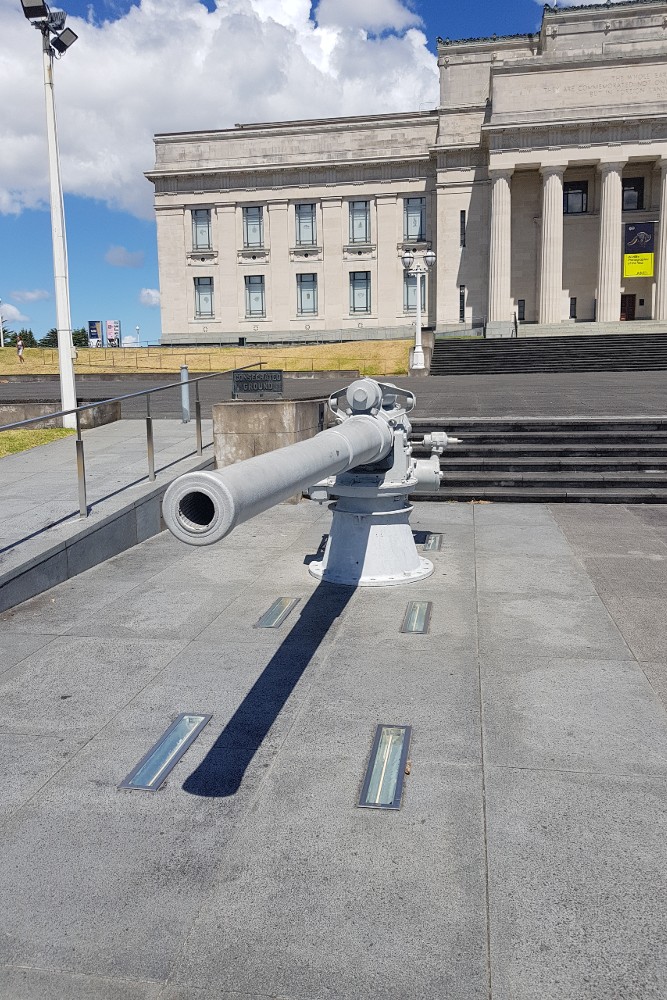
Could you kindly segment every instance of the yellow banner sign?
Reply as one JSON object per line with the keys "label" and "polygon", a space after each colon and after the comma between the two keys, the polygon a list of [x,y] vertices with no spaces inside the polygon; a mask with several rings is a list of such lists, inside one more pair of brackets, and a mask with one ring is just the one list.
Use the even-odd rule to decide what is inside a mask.
{"label": "yellow banner sign", "polygon": [[625,253],[623,259],[623,278],[640,277],[653,277],[654,273],[654,253],[636,253],[632,254]]}

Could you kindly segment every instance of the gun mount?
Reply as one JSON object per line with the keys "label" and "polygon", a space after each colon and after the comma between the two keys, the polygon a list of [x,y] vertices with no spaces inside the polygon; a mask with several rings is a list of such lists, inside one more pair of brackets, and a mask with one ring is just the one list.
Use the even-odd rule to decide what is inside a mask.
{"label": "gun mount", "polygon": [[189,473],[172,482],[165,494],[162,511],[166,525],[178,539],[196,546],[220,541],[236,526],[303,490],[320,503],[334,498],[332,523],[323,559],[309,564],[310,575],[327,582],[358,586],[386,586],[418,581],[433,573],[432,563],[418,554],[408,521],[412,508],[406,499],[410,493],[438,489],[441,478],[439,456],[448,443],[458,441],[442,433],[432,434],[427,444],[433,450],[430,459],[414,459],[408,438],[411,428],[407,415],[415,407],[414,393],[364,377],[329,398],[329,407],[338,423],[307,440],[217,470]]}

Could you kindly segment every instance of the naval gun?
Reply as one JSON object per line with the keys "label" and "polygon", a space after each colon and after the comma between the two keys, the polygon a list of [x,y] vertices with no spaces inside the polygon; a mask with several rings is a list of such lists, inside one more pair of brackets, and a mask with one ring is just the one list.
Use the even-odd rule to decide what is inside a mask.
{"label": "naval gun", "polygon": [[363,377],[330,397],[328,405],[336,424],[303,441],[237,463],[215,471],[200,471],[182,475],[168,487],[163,502],[163,517],[168,528],[178,539],[192,545],[207,545],[222,540],[236,526],[300,492],[321,503],[334,499],[331,527],[322,559],[309,563],[309,573],[320,581],[353,586],[389,586],[419,581],[434,572],[432,563],[419,555],[409,524],[409,494],[438,489],[441,481],[440,456],[447,444],[459,442],[442,431],[424,437],[424,445],[432,451],[428,459],[413,459],[409,437],[411,426],[407,415],[417,403],[413,392]]}

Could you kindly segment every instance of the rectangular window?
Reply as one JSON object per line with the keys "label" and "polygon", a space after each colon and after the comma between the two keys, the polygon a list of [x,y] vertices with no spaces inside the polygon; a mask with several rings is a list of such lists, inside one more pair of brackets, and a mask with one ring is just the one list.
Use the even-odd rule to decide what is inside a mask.
{"label": "rectangular window", "polygon": [[316,231],[315,204],[297,204],[295,207],[296,235],[296,246],[310,245],[312,246],[316,245]]}
{"label": "rectangular window", "polygon": [[213,309],[213,279],[210,277],[199,277],[194,279],[195,293],[195,318],[212,318],[214,314]]}
{"label": "rectangular window", "polygon": [[570,297],[570,302],[569,317],[571,319],[577,319],[577,301],[576,297]]}
{"label": "rectangular window", "polygon": [[263,275],[245,276],[245,295],[246,317],[265,317],[265,284]]}
{"label": "rectangular window", "polygon": [[350,272],[350,313],[370,313],[371,309],[370,278],[370,272],[366,271]]}
{"label": "rectangular window", "polygon": [[638,177],[634,178],[622,178],[623,205],[623,211],[629,211],[642,210],[644,207],[644,177]]}
{"label": "rectangular window", "polygon": [[523,322],[525,321],[525,299],[518,299],[517,304],[517,317],[518,321]]}
{"label": "rectangular window", "polygon": [[211,249],[211,209],[192,209],[192,243],[193,249],[206,250]]}
{"label": "rectangular window", "polygon": [[[408,272],[404,272],[404,311],[410,313],[415,313],[417,300],[417,274]],[[422,313],[425,312],[425,281],[420,279],[421,293],[421,307]]]}
{"label": "rectangular window", "polygon": [[243,239],[245,248],[262,248],[264,244],[263,223],[263,210],[261,206],[248,206],[243,208]]}
{"label": "rectangular window", "polygon": [[461,209],[460,214],[460,246],[465,248],[466,244],[466,211]]}
{"label": "rectangular window", "polygon": [[418,198],[408,198],[404,199],[404,241],[421,241],[425,240],[426,229],[425,226],[425,207],[426,199],[422,197]]}
{"label": "rectangular window", "polygon": [[370,205],[369,201],[350,201],[350,242],[367,244],[370,243]]}
{"label": "rectangular window", "polygon": [[573,181],[563,183],[563,210],[564,214],[583,214],[587,212],[588,181]]}
{"label": "rectangular window", "polygon": [[297,274],[296,278],[297,282],[297,313],[300,315],[316,315],[318,310],[317,295],[317,274]]}
{"label": "rectangular window", "polygon": [[459,285],[459,322],[465,322],[465,307],[466,285]]}

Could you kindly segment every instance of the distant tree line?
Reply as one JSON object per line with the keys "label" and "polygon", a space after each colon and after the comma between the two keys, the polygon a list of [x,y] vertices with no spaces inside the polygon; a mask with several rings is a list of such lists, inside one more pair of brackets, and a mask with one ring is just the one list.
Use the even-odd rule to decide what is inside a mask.
{"label": "distant tree line", "polygon": [[[57,329],[53,328],[42,338],[37,341],[31,329],[22,328],[18,334],[13,331],[4,330],[4,341],[6,346],[15,346],[19,333],[26,348],[36,347],[57,348],[58,344],[57,337]],[[88,334],[85,328],[81,328],[72,331],[73,346],[77,348],[83,348],[89,346]]]}

